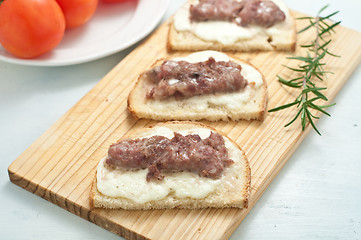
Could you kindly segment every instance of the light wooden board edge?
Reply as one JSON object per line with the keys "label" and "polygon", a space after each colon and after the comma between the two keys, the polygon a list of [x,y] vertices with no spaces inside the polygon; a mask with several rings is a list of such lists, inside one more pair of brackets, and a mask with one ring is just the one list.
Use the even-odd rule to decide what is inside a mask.
{"label": "light wooden board edge", "polygon": [[[17,173],[16,168],[12,165],[8,168],[10,180],[21,187],[43,198],[52,202],[57,205],[62,207],[67,210],[106,229],[129,239],[147,239],[147,237],[141,233],[137,232],[133,229],[128,229],[109,219],[97,210],[91,210],[78,202],[70,200],[60,195],[55,191],[49,190],[38,183]],[[219,238],[228,238],[251,209],[262,194],[305,137],[310,130],[310,126],[308,126],[305,132],[298,132],[296,139],[291,148],[287,151],[285,155],[281,156],[274,168],[259,184],[256,191],[252,191],[249,208],[247,210],[237,211],[233,214],[235,215],[222,234]],[[116,77],[121,66],[126,65],[128,61],[132,61],[133,54],[140,49],[144,50],[151,39],[167,27],[167,21],[147,40],[143,43],[112,70],[104,79],[112,79]],[[344,76],[341,76],[343,80],[331,93],[329,98],[331,101],[361,61],[360,51],[355,51],[353,56],[352,65],[348,66],[348,70]],[[75,106],[50,128],[48,132],[52,132],[64,121],[66,121],[71,112],[82,108],[82,99]],[[136,123],[138,128],[153,123],[150,121],[142,120]],[[39,145],[43,138],[49,137],[46,133],[33,144]],[[94,93],[92,89],[84,98],[90,98]],[[94,89],[107,82],[103,79]],[[203,229],[201,229],[199,235],[193,235],[200,238],[205,237],[201,235]],[[352,31],[340,27],[339,31]],[[214,125],[221,125],[220,128],[224,128],[223,123],[222,122]],[[155,55],[161,55],[165,52],[156,52]],[[361,39],[360,34],[356,34],[357,39]],[[129,122],[127,127],[134,127]],[[360,44],[355,48],[360,50]],[[151,58],[144,61],[149,63]],[[283,116],[281,114],[276,116]],[[233,208],[231,211],[234,212]]]}

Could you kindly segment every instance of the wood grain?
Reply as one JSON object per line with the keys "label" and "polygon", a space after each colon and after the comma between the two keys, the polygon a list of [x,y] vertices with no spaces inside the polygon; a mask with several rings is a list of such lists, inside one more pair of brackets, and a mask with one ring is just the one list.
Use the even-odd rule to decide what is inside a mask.
{"label": "wood grain", "polygon": [[[8,169],[10,180],[21,187],[71,212],[127,239],[228,239],[305,137],[310,129],[309,125],[303,133],[298,123],[287,128],[283,127],[295,113],[293,109],[268,114],[263,121],[213,122],[204,122],[224,132],[244,149],[250,161],[252,173],[252,189],[248,209],[159,210],[149,211],[134,211],[90,209],[89,202],[90,185],[94,176],[97,163],[106,154],[108,146],[126,133],[156,123],[148,120],[136,120],[127,111],[126,99],[138,75],[148,67],[157,59],[178,54],[166,52],[166,40],[169,22],[167,21],[102,79],[98,84],[52,126],[11,164]],[[334,72],[328,79],[320,84],[329,87],[325,94],[332,100],[361,61],[361,33],[339,26],[330,51],[342,56],[338,58],[327,57],[327,70]],[[282,66],[284,64],[294,66],[298,63],[285,59],[291,53],[277,52],[235,54],[239,57],[249,61],[260,69],[265,75],[269,91],[269,109],[291,101],[297,93],[293,90],[280,85],[275,76],[292,77],[292,73]],[[298,36],[298,44],[305,43],[314,37],[312,32],[307,32]],[[297,47],[296,54],[301,54],[302,50]],[[303,15],[295,12],[296,17]],[[300,22],[298,27],[303,28]]]}

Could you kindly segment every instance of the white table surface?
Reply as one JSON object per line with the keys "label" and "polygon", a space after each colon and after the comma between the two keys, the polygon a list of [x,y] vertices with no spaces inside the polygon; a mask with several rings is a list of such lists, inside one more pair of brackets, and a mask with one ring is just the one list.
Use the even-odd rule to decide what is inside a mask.
{"label": "white table surface", "polygon": [[[314,131],[309,134],[232,236],[232,239],[361,239],[361,81],[361,69],[360,65],[336,97],[337,105],[329,109],[332,118],[324,117],[316,123],[323,136],[318,136]],[[61,67],[39,67],[23,66],[0,62],[0,162],[0,239],[121,239],[121,238],[11,183],[8,177],[7,168],[23,151],[105,76],[132,49],[129,49],[111,56],[87,63]],[[342,25],[356,30],[361,31],[361,0],[286,0],[287,5],[292,9],[312,15],[329,2],[331,10],[340,10],[337,20],[342,20]],[[171,0],[165,19],[186,1]]]}

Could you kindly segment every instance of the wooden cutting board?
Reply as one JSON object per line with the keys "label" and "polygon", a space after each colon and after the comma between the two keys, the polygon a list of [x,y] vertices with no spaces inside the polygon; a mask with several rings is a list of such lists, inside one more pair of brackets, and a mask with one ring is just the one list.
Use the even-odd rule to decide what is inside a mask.
{"label": "wooden cutting board", "polygon": [[[232,234],[310,130],[309,125],[303,133],[298,123],[287,128],[283,127],[295,113],[294,108],[274,113],[268,113],[263,122],[255,121],[223,122],[205,122],[226,133],[242,147],[249,158],[252,172],[252,187],[249,208],[244,210],[232,209],[174,210],[133,211],[90,209],[89,202],[90,186],[94,176],[97,163],[107,152],[107,147],[126,133],[155,123],[148,120],[136,120],[127,111],[127,97],[139,73],[149,66],[157,59],[172,55],[166,52],[166,41],[169,21],[167,21],[113,69],[87,94],[52,126],[10,165],[8,170],[11,182],[75,214],[127,239],[227,239]],[[331,52],[343,56],[340,58],[326,57],[327,70],[334,72],[327,80],[320,84],[329,87],[325,95],[332,100],[361,61],[361,33],[342,27],[337,27],[337,32],[331,46]],[[281,52],[237,53],[240,58],[246,59],[259,68],[265,75],[269,91],[269,109],[294,100],[298,91],[282,86],[277,80],[276,74],[290,78],[292,73],[281,65],[296,66],[297,62],[285,59],[290,54]],[[309,31],[299,35],[298,44],[305,43],[314,38],[314,32]],[[296,54],[301,54],[301,50],[297,47]],[[302,29],[302,23],[298,22],[298,28]],[[296,17],[303,15],[295,12]]]}

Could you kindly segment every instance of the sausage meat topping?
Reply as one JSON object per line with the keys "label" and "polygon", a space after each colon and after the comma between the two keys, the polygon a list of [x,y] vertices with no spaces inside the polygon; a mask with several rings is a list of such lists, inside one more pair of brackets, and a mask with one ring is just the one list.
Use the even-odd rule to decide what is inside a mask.
{"label": "sausage meat topping", "polygon": [[147,181],[154,179],[161,180],[165,177],[160,172],[174,172],[189,171],[197,174],[200,176],[215,179],[221,177],[224,168],[232,164],[234,161],[228,158],[228,154],[223,137],[219,133],[211,132],[209,137],[203,139],[197,134],[191,134],[184,136],[178,133],[174,133],[174,137],[170,139],[163,136],[153,136],[148,138],[134,139],[130,139],[124,140],[110,146],[107,158],[105,162],[110,167],[128,170],[135,170],[148,168]]}
{"label": "sausage meat topping", "polygon": [[248,81],[244,79],[241,73],[242,68],[239,64],[229,61],[217,61],[211,56],[207,61],[194,63],[190,63],[185,61],[177,61],[167,60],[160,66],[154,68],[146,73],[147,79],[155,85],[147,91],[146,96],[151,99],[165,99],[171,96],[178,98],[176,99],[205,94],[211,94],[217,92],[226,92],[237,91],[246,87]]}
{"label": "sausage meat topping", "polygon": [[274,2],[266,0],[244,0],[239,2],[234,0],[200,0],[198,4],[190,6],[190,17],[191,21],[200,22],[200,21],[217,20],[225,21],[234,22],[242,26],[246,26],[250,24],[253,24],[268,28],[276,24],[285,20],[285,14]]}

